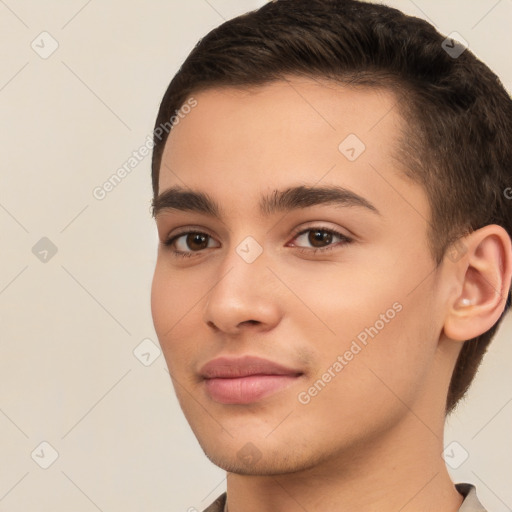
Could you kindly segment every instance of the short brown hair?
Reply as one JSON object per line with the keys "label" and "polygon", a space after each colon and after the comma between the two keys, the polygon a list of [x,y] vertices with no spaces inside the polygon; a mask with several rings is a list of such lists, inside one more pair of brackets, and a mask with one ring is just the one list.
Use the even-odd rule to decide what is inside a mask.
{"label": "short brown hair", "polygon": [[[275,0],[260,8],[225,22],[199,41],[172,80],[162,100],[156,121],[152,162],[152,174],[154,198],[158,195],[159,174],[162,156],[168,133],[156,135],[156,130],[174,116],[192,93],[223,86],[248,87],[267,84],[290,75],[327,78],[354,87],[383,87],[396,93],[398,110],[406,122],[409,132],[402,135],[397,157],[405,167],[405,175],[422,186],[427,194],[432,212],[428,230],[429,247],[433,258],[438,266],[449,249],[460,245],[460,237],[489,224],[498,224],[512,234],[512,212],[504,192],[511,185],[512,157],[512,100],[496,75],[467,49],[459,55],[447,51],[456,44],[439,33],[427,22],[386,6],[353,0]],[[470,385],[489,343],[510,306],[511,296],[509,291],[504,311],[494,326],[482,335],[464,342],[453,373],[447,396],[446,411],[451,412]]]}

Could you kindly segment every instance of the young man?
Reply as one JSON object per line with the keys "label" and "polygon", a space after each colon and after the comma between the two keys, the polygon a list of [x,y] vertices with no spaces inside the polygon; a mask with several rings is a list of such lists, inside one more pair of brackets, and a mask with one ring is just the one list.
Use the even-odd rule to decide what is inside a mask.
{"label": "young man", "polygon": [[278,0],[221,25],[199,42],[173,79],[163,99],[156,121],[153,160],[154,212],[161,241],[152,289],[152,316],[181,408],[209,460],[228,472],[227,491],[208,508],[208,512],[377,511],[484,511],[471,484],[453,484],[442,457],[444,421],[471,383],[481,359],[509,304],[512,269],[512,214],[505,192],[512,175],[512,101],[495,75],[468,50],[436,32],[430,24],[385,6],[348,0]]}

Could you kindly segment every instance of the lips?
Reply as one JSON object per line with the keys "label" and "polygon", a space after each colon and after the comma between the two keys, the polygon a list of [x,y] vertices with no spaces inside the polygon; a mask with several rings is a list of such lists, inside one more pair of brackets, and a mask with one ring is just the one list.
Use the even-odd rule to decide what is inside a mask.
{"label": "lips", "polygon": [[246,404],[258,401],[295,383],[304,374],[300,370],[287,367],[269,360],[252,356],[244,356],[238,358],[220,357],[209,362],[201,368],[200,375],[204,380],[205,390],[212,400],[224,404]]}

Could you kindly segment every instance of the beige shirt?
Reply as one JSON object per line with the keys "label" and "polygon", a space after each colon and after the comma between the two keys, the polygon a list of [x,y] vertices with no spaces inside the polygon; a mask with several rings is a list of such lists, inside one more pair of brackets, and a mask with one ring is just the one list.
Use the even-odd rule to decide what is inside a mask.
{"label": "beige shirt", "polygon": [[[476,489],[474,485],[466,483],[454,484],[457,490],[464,498],[463,502],[458,512],[487,512],[478,499],[476,493]],[[226,492],[225,492],[217,498],[210,506],[206,508],[203,512],[227,512],[226,503]]]}

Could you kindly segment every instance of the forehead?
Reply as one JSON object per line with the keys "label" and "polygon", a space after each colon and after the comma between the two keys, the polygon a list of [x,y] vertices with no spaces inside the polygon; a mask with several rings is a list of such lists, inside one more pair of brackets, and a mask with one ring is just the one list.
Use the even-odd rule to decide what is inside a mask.
{"label": "forehead", "polygon": [[[173,186],[179,186],[205,190],[214,195],[222,202],[236,202],[240,208],[247,204],[252,196],[256,199],[265,191],[284,188],[293,184],[323,185],[334,184],[345,186],[364,196],[380,197],[381,203],[396,200],[396,194],[422,193],[410,189],[411,184],[405,182],[398,162],[392,157],[405,124],[398,112],[397,98],[393,92],[386,89],[355,88],[325,80],[305,78],[290,78],[261,86],[246,88],[223,87],[206,90],[192,95],[197,104],[173,129],[168,138],[163,154],[159,185],[160,193]],[[386,186],[386,180],[394,182],[392,186]]]}

